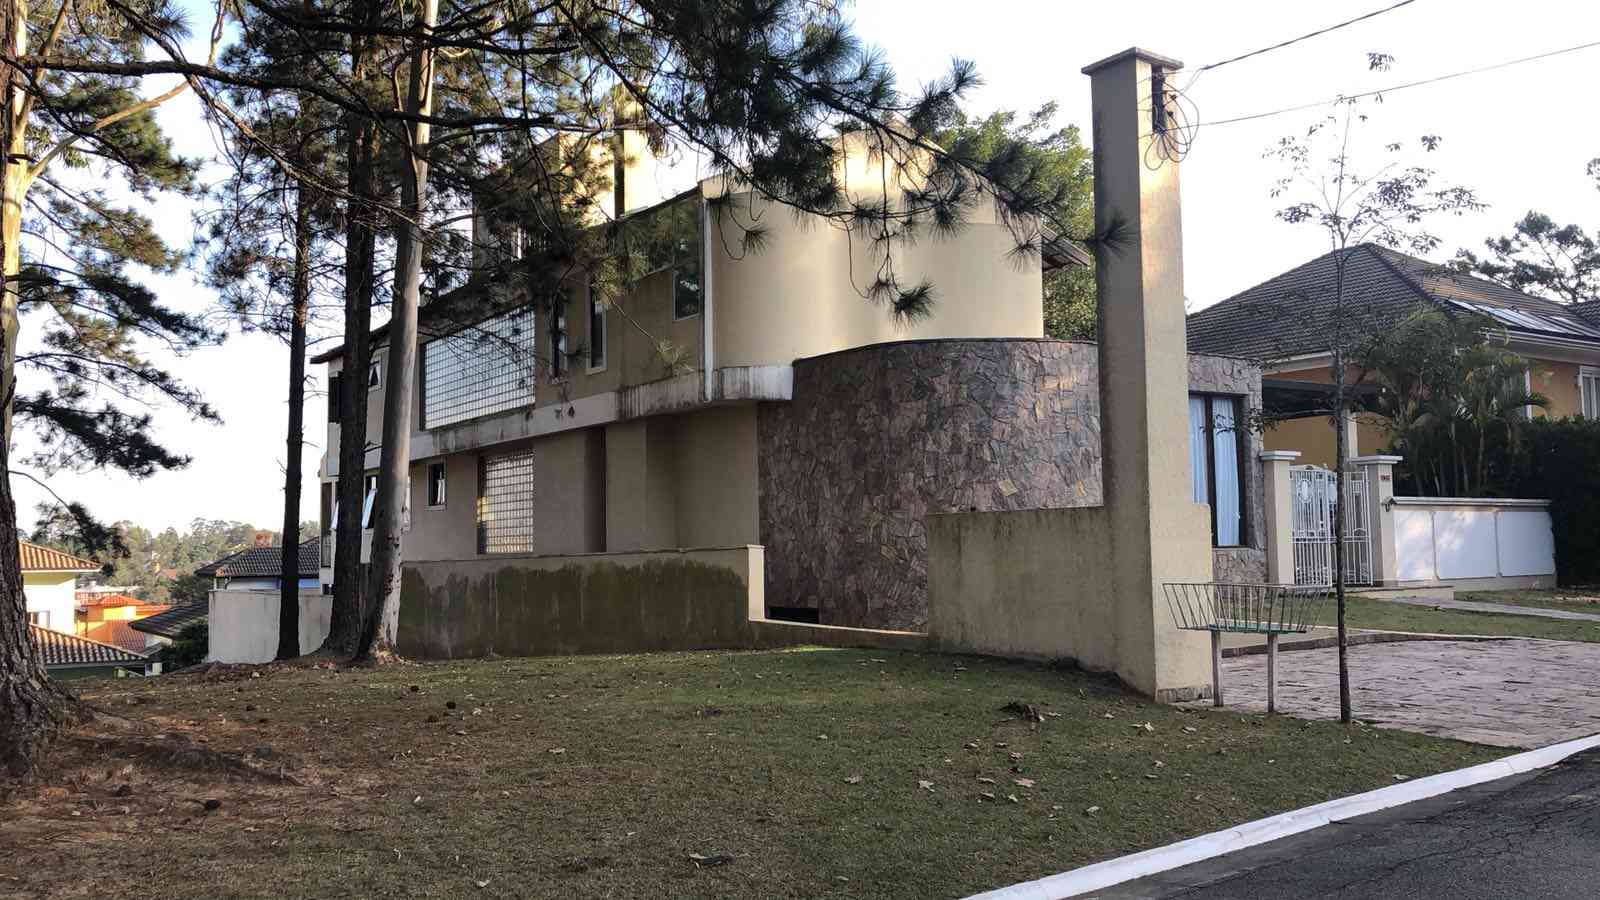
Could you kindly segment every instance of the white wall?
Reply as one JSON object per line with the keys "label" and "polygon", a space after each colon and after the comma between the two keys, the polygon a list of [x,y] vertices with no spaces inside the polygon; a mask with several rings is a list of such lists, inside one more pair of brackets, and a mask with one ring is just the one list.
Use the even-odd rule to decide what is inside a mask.
{"label": "white wall", "polygon": [[[278,640],[279,594],[276,590],[264,591],[224,589],[211,591],[209,597],[209,646],[206,660],[225,663],[262,663],[271,661],[276,655]],[[300,594],[299,624],[301,653],[311,652],[321,646],[329,630],[332,598],[317,591],[303,590]]]}
{"label": "white wall", "polygon": [[45,612],[49,614],[48,627],[52,630],[69,634],[74,633],[76,575],[71,573],[24,573],[24,590],[26,611],[30,613]]}
{"label": "white wall", "polygon": [[1551,520],[1544,501],[1517,501],[1453,500],[1430,498],[1395,498],[1393,517],[1398,579],[1402,582],[1460,582],[1478,579],[1523,578],[1553,579],[1556,571]]}

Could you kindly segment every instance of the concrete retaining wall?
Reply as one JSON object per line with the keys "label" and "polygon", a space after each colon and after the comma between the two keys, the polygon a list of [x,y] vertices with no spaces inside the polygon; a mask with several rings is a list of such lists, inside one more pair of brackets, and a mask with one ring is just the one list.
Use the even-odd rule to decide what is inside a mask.
{"label": "concrete retaining wall", "polygon": [[[276,590],[247,590],[224,589],[210,591],[208,605],[208,627],[209,641],[206,661],[228,663],[264,663],[275,659],[279,636],[280,593]],[[307,653],[317,650],[326,638],[329,628],[332,598],[316,590],[301,590],[299,595],[300,652]]]}

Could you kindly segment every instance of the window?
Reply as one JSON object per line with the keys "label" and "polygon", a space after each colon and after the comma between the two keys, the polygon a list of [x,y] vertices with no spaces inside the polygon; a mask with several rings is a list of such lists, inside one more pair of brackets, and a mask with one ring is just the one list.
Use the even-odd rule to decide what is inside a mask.
{"label": "window", "polygon": [[327,404],[327,423],[338,423],[341,418],[342,388],[342,375],[334,374],[328,379]]}
{"label": "window", "polygon": [[607,320],[601,299],[595,286],[591,282],[588,292],[588,372],[595,372],[606,368],[606,360]]}
{"label": "window", "polygon": [[362,529],[373,528],[373,518],[377,489],[377,474],[367,474],[364,479],[364,499],[362,517]]}
{"label": "window", "polygon": [[382,363],[381,359],[373,359],[369,364],[367,379],[367,385],[369,390],[382,387]]}
{"label": "window", "polygon": [[478,552],[482,554],[533,552],[534,500],[534,454],[531,449],[501,455],[480,457],[479,492],[476,513]]}
{"label": "window", "polygon": [[550,326],[550,381],[555,382],[560,381],[567,375],[567,358],[568,344],[566,322],[563,303],[559,303],[552,307]]}
{"label": "window", "polygon": [[447,470],[446,463],[441,461],[429,464],[427,487],[428,491],[427,504],[430,508],[440,508],[446,506]]}
{"label": "window", "polygon": [[490,318],[448,336],[430,341],[423,346],[423,427],[431,429],[531,405],[535,397],[535,365],[534,318],[532,306],[523,306]]}
{"label": "window", "polygon": [[1582,416],[1589,419],[1600,420],[1600,367],[1582,366],[1579,374]]}
{"label": "window", "polygon": [[701,219],[701,203],[698,196],[691,196],[627,219],[623,230],[636,279],[661,271],[671,271],[671,299],[674,320],[698,316],[702,307],[701,271],[703,260],[703,231]]}
{"label": "window", "polygon": [[49,629],[50,615],[49,611],[30,611],[27,614],[29,624]]}
{"label": "window", "polygon": [[1242,428],[1240,424],[1239,402],[1237,398],[1218,395],[1190,394],[1189,399],[1190,425],[1190,460],[1193,502],[1208,504],[1211,509],[1213,545],[1218,546],[1241,546],[1244,529]]}

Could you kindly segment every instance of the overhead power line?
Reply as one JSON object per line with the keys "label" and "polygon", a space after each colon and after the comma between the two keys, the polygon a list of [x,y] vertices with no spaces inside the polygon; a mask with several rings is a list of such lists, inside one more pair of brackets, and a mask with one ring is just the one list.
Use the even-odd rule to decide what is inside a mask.
{"label": "overhead power line", "polygon": [[1289,46],[1377,16],[1408,5],[1416,0],[1401,0],[1391,5],[1365,14],[1276,44],[1203,66],[1196,71],[1196,76],[1203,72]]}
{"label": "overhead power line", "polygon": [[1592,48],[1600,47],[1600,40],[1581,44],[1470,69],[1350,95],[1342,95],[1326,99],[1265,112],[1218,120],[1197,122],[1195,127],[1222,125],[1261,119],[1328,105],[1336,102],[1354,100],[1441,82],[1457,78],[1478,74]]}

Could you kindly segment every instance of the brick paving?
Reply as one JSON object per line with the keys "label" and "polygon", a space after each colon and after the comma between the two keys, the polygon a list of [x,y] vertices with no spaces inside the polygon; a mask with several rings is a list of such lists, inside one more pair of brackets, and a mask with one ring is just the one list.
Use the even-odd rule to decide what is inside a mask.
{"label": "brick paving", "polygon": [[[1477,642],[1433,641],[1352,646],[1349,651],[1354,714],[1359,720],[1378,725],[1496,746],[1534,748],[1600,732],[1600,644],[1517,639]],[[1338,717],[1337,649],[1282,651],[1278,658],[1277,711],[1297,717],[1328,719]],[[1252,654],[1223,660],[1224,697],[1229,707],[1266,711],[1266,656]]]}

